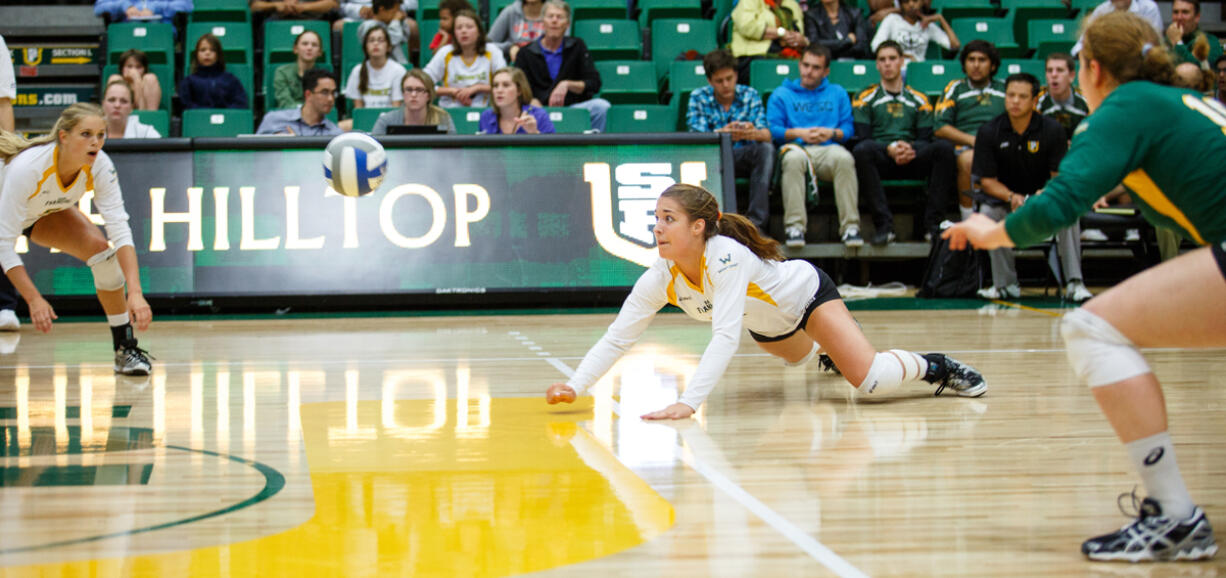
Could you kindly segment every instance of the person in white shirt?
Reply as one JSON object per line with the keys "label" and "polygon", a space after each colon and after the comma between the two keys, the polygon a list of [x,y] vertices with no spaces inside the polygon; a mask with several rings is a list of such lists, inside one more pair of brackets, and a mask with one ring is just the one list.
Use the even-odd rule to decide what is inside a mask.
{"label": "person in white shirt", "polygon": [[[2,35],[0,37],[0,131],[14,132],[15,128],[15,119],[13,111],[13,103],[16,98],[16,89],[15,76],[10,53]],[[16,313],[18,298],[16,290],[6,278],[0,278],[0,331],[19,331],[20,323]]]}
{"label": "person in white shirt", "polygon": [[[36,245],[57,249],[84,262],[91,269],[97,293],[111,330],[115,354],[115,371],[127,375],[148,375],[151,367],[145,351],[139,348],[132,329],[146,330],[152,319],[151,310],[143,295],[137,258],[116,171],[109,157],[101,150],[106,138],[106,121],[98,105],[78,103],[65,108],[49,135],[30,141],[11,133],[0,133],[0,160],[4,161],[0,198],[0,267],[26,300],[33,325],[44,334],[50,331],[57,316],[49,302],[39,293],[15,248],[16,239],[23,234]],[[105,236],[77,206],[81,198],[92,190],[94,203],[107,227]]]}
{"label": "person in white shirt", "polygon": [[486,33],[477,14],[471,10],[463,9],[455,14],[451,44],[441,47],[424,68],[435,82],[440,106],[444,108],[465,107],[488,107],[493,73],[507,65],[502,52],[496,44],[487,42]]}
{"label": "person in white shirt", "polygon": [[[1164,34],[1164,28],[1161,13],[1154,0],[1103,0],[1085,20],[1086,24],[1098,17],[1114,11],[1125,12],[1131,12],[1143,18],[1152,25],[1161,38]],[[1078,56],[1082,48],[1084,38],[1080,38],[1071,51],[1072,56]]]}
{"label": "person in white shirt", "polygon": [[114,78],[108,83],[104,92],[103,103],[103,109],[107,124],[107,132],[108,138],[161,138],[161,134],[153,127],[142,123],[138,117],[132,114],[133,109],[134,91],[127,81],[121,78]]}
{"label": "person in white shirt", "polygon": [[893,40],[902,46],[905,60],[920,62],[924,61],[929,42],[935,42],[946,50],[957,51],[960,46],[959,40],[942,14],[923,15],[923,0],[901,0],[901,12],[887,15],[878,28],[870,44],[871,50],[875,52],[878,46],[886,40]]}
{"label": "person in white shirt", "polygon": [[601,340],[586,355],[568,382],[552,384],[545,393],[548,403],[571,402],[599,379],[644,332],[657,311],[670,302],[698,321],[711,321],[713,336],[678,402],[641,417],[645,419],[679,419],[691,416],[709,395],[736,352],[744,327],[762,349],[792,365],[806,364],[823,350],[836,368],[863,394],[882,394],[914,380],[937,384],[936,395],[949,386],[962,397],[979,397],[986,392],[987,384],[977,370],[940,353],[923,355],[903,350],[875,351],[845,306],[831,278],[803,260],[784,261],[776,241],[762,236],[755,225],[744,216],[720,212],[715,197],[703,187],[677,183],[662,192],[656,205],[654,234],[660,258],[639,278],[617,317]]}
{"label": "person in white shirt", "polygon": [[401,106],[403,102],[401,91],[401,81],[406,72],[405,67],[389,58],[390,39],[387,30],[381,25],[376,25],[369,28],[363,36],[364,61],[354,67],[347,79],[344,95],[350,102],[353,108],[389,108]]}

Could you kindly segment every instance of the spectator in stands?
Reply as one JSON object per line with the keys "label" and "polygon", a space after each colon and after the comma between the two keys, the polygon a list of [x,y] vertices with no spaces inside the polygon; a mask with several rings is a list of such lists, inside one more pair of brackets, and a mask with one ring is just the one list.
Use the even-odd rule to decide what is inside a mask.
{"label": "spectator in stands", "polygon": [[191,12],[193,8],[192,0],[95,0],[94,11],[96,16],[106,18],[108,22],[121,22],[129,20],[171,22],[176,14],[183,12]]}
{"label": "spectator in stands", "polygon": [[[1022,206],[1031,195],[1037,194],[1058,171],[1060,163],[1068,149],[1068,140],[1060,123],[1035,111],[1040,85],[1038,79],[1028,73],[1017,73],[1006,78],[1006,112],[992,119],[979,128],[975,144],[974,172],[980,179],[983,191],[979,211],[998,222]],[[1079,303],[1093,298],[1082,282],[1079,224],[1074,225],[1054,235],[1066,284],[1064,298]],[[1000,248],[989,251],[994,287],[981,290],[978,295],[986,299],[1020,298],[1020,290],[1012,248]]]}
{"label": "spectator in stands", "polygon": [[442,127],[447,134],[455,134],[456,130],[453,120],[447,111],[432,103],[435,97],[435,89],[433,81],[425,72],[419,69],[409,69],[403,79],[401,85],[404,102],[404,106],[381,114],[372,129],[372,135],[387,135],[389,126],[410,125],[418,126],[431,125]]}
{"label": "spectator in stands", "polygon": [[470,3],[466,0],[441,0],[438,9],[438,30],[429,45],[430,51],[437,51],[440,47],[452,43],[452,36],[454,17],[459,11],[464,10],[476,11]]}
{"label": "spectator in stands", "polygon": [[248,108],[248,95],[238,78],[225,70],[222,46],[218,37],[209,32],[199,38],[192,53],[191,60],[191,73],[181,80],[178,91],[184,110],[199,108],[214,108],[218,109],[233,108]]}
{"label": "spectator in stands", "polygon": [[318,33],[312,30],[305,30],[296,37],[292,50],[295,57],[295,62],[283,64],[275,69],[273,83],[275,109],[288,109],[300,106],[303,101],[303,78],[306,72],[316,67],[316,63],[322,54],[322,40]]}
{"label": "spectator in stands", "polygon": [[522,70],[512,67],[506,67],[494,72],[492,91],[493,100],[491,107],[482,112],[479,125],[481,134],[551,134],[556,132],[547,112],[542,107],[531,105],[532,91]]}
{"label": "spectator in stands", "polygon": [[251,0],[249,4],[250,9],[257,20],[255,28],[262,31],[261,23],[265,19],[279,19],[290,20],[313,19],[325,19],[339,8],[339,2],[335,0]]}
{"label": "spectator in stands", "polygon": [[807,13],[809,20],[806,31],[811,43],[821,43],[831,50],[832,56],[835,60],[844,59],[865,59],[869,57],[869,43],[871,36],[868,20],[861,15],[860,10],[845,3],[841,0],[821,0],[821,2],[812,4]]}
{"label": "spectator in stands", "polygon": [[[869,9],[869,13],[867,16],[872,28],[879,26],[882,21],[890,14],[897,14],[901,13],[900,0],[868,0],[867,5]],[[923,14],[928,15],[937,13],[931,6],[931,0],[923,0]]]}
{"label": "spectator in stands", "polygon": [[1214,62],[1214,69],[1217,79],[1217,86],[1216,99],[1222,103],[1226,103],[1226,55],[1218,57]]}
{"label": "spectator in stands", "polygon": [[488,105],[493,72],[507,66],[502,53],[496,45],[488,42],[481,20],[475,12],[461,9],[454,17],[452,42],[435,53],[430,61],[424,68],[435,82],[440,106],[445,108],[464,107],[483,107]]}
{"label": "spectator in stands", "polygon": [[[15,75],[10,53],[3,36],[0,36],[0,131],[16,132],[15,117],[13,111],[13,102],[17,97]],[[0,331],[7,332],[19,331],[20,325],[16,310],[19,299],[19,295],[15,288],[5,275],[0,275],[0,310]],[[11,353],[6,346],[6,353]]]}
{"label": "spectator in stands", "polygon": [[515,0],[515,2],[502,9],[491,27],[489,39],[503,50],[508,62],[514,62],[520,48],[541,38],[544,34],[545,26],[543,15],[544,0]]}
{"label": "spectator in stands", "polygon": [[138,117],[132,114],[133,108],[134,92],[132,88],[124,79],[113,76],[107,85],[104,91],[102,107],[107,125],[107,139],[134,138],[161,138],[162,136],[154,127],[142,123]]}
{"label": "spectator in stands", "polygon": [[871,42],[871,49],[875,52],[878,46],[886,40],[893,40],[902,46],[907,61],[924,62],[929,43],[934,42],[946,50],[957,51],[960,45],[960,41],[944,17],[940,13],[925,15],[923,11],[923,0],[900,0],[901,12],[887,15],[878,28]]}
{"label": "spectator in stands", "polygon": [[853,155],[840,145],[854,136],[851,104],[846,89],[827,80],[831,52],[823,45],[811,45],[805,48],[800,65],[800,80],[788,79],[771,95],[768,104],[768,122],[773,138],[781,153],[781,184],[784,207],[784,221],[787,246],[804,246],[807,223],[806,198],[806,179],[816,189],[818,179],[833,180],[842,242],[849,247],[861,246],[863,242],[859,230],[858,185]]}
{"label": "spectator in stands", "polygon": [[703,66],[709,84],[694,91],[690,96],[686,120],[690,132],[728,132],[733,142],[733,157],[735,175],[749,178],[748,202],[744,209],[737,211],[745,216],[763,232],[767,230],[769,214],[769,195],[775,167],[775,151],[760,94],[754,88],[737,83],[736,61],[727,50],[715,50],[704,56]]}
{"label": "spectator in stands", "polygon": [[390,45],[387,30],[380,24],[374,24],[368,28],[362,36],[365,60],[354,67],[350,73],[343,93],[350,103],[352,108],[388,108],[400,106],[404,100],[400,92],[401,81],[406,72],[405,67],[390,59],[389,52]]}
{"label": "spectator in stands", "polygon": [[337,81],[331,72],[320,69],[311,69],[306,71],[302,79],[304,93],[301,107],[266,112],[256,134],[269,135],[307,136],[333,136],[344,132],[326,116],[333,110],[336,97],[339,93]]}
{"label": "spectator in stands", "polygon": [[523,70],[534,95],[533,101],[537,106],[582,108],[589,113],[591,128],[603,132],[605,128],[607,112],[611,105],[607,100],[596,97],[601,87],[601,79],[584,41],[580,38],[565,36],[570,26],[571,8],[562,0],[547,0],[544,7],[545,33],[539,40],[527,45],[518,52],[515,65]]}
{"label": "spectator in stands", "polygon": [[[853,104],[856,137],[858,141],[853,150],[860,193],[868,200],[876,229],[869,241],[874,245],[886,245],[894,240],[893,218],[881,182],[882,177],[894,179],[927,179],[931,198],[952,199],[955,194],[955,162],[952,148],[933,145],[933,107],[925,94],[903,83],[901,66],[905,60],[902,47],[896,41],[886,40],[877,47],[876,65],[882,81],[859,93]],[[941,219],[940,205],[930,202],[924,216],[924,231],[935,230]]]}
{"label": "spectator in stands", "polygon": [[[935,134],[940,140],[935,144],[953,149],[957,159],[957,184],[960,194],[958,201],[963,219],[972,214],[973,185],[972,172],[976,134],[983,124],[1004,112],[1005,84],[993,78],[1000,66],[999,53],[992,43],[976,38],[965,45],[961,54],[961,64],[966,77],[950,83],[946,88],[936,107]],[[953,199],[938,199],[932,195],[929,202],[939,202],[938,210],[945,211]]]}
{"label": "spectator in stands", "polygon": [[121,54],[118,63],[120,73],[111,75],[107,80],[108,85],[117,78],[124,80],[131,86],[135,96],[133,108],[137,110],[159,110],[162,99],[162,90],[158,77],[149,70],[148,58],[144,52],[136,49],[130,49]]}
{"label": "spectator in stands", "polygon": [[1039,112],[1058,121],[1065,129],[1067,139],[1071,140],[1074,131],[1078,125],[1089,113],[1088,105],[1078,90],[1072,86],[1075,70],[1075,62],[1072,56],[1064,53],[1052,53],[1047,56],[1045,63],[1045,72],[1047,85],[1039,94],[1037,108]]}
{"label": "spectator in stands", "polygon": [[415,33],[406,35],[406,29],[414,29],[416,24],[409,25],[404,22],[414,22],[407,17],[397,4],[397,0],[373,0],[372,7],[373,13],[372,17],[363,21],[357,29],[357,37],[363,38],[366,31],[375,26],[381,26],[387,31],[389,39],[388,58],[408,68],[412,65],[408,56],[408,49],[411,35],[415,44]]}
{"label": "spectator in stands", "polygon": [[751,61],[771,55],[778,58],[799,59],[803,49],[810,44],[805,34],[804,13],[796,0],[740,0],[731,12],[732,28],[731,52],[738,61],[740,84],[750,85],[749,70]]}
{"label": "spectator in stands", "polygon": [[[1084,18],[1083,29],[1092,20],[1104,14],[1114,11],[1131,12],[1143,18],[1149,22],[1160,36],[1165,32],[1160,11],[1154,0],[1105,0],[1098,5],[1088,17]],[[1082,39],[1079,39],[1071,51],[1072,55],[1076,56],[1080,53],[1082,46]]]}
{"label": "spectator in stands", "polygon": [[[1166,41],[1179,61],[1206,65],[1214,61],[1223,54],[1221,43],[1217,37],[1208,35],[1199,28],[1200,18],[1200,0],[1174,0],[1172,7],[1172,22],[1165,32]],[[1196,46],[1201,46],[1206,56],[1196,56]]]}

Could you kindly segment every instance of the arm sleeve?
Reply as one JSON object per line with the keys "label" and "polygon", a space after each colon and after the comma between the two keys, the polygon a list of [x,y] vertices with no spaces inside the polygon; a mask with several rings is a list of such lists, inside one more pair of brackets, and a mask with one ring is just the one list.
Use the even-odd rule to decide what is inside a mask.
{"label": "arm sleeve", "polygon": [[972,173],[980,178],[998,178],[998,167],[996,162],[995,153],[997,143],[994,135],[990,129],[993,123],[989,122],[980,127],[977,133],[974,148]]}
{"label": "arm sleeve", "polygon": [[486,84],[492,84],[492,77],[494,72],[502,68],[508,67],[502,51],[499,49],[491,49],[495,47],[490,46],[486,48],[490,53],[491,69],[490,67],[489,76],[486,80]]}
{"label": "arm sleeve", "polygon": [[686,118],[687,127],[690,132],[711,132],[713,128],[707,116],[702,113],[695,98],[691,97],[688,103]]}
{"label": "arm sleeve", "polygon": [[161,3],[155,12],[169,22],[177,13],[184,12],[191,12],[193,8],[192,0],[172,0]]}
{"label": "arm sleeve", "polygon": [[658,262],[639,278],[616,318],[604,335],[587,353],[577,369],[566,383],[581,395],[605,374],[620,357],[634,344],[649,325],[655,315],[667,302],[667,273]]}
{"label": "arm sleeve", "polygon": [[1150,2],[1145,4],[1141,14],[1154,28],[1160,38],[1165,38],[1164,27],[1160,10],[1154,2]]}
{"label": "arm sleeve", "polygon": [[538,107],[534,109],[534,114],[537,119],[538,131],[542,134],[556,134],[556,129],[549,116],[549,112],[541,108]]}
{"label": "arm sleeve", "polygon": [[21,227],[27,215],[28,208],[25,198],[36,188],[38,175],[32,170],[24,166],[12,166],[10,159],[10,166],[3,173],[3,181],[0,185],[0,233],[0,266],[6,271],[23,263],[15,248],[16,239],[22,234]]}
{"label": "arm sleeve", "polygon": [[712,319],[712,338],[702,356],[696,369],[679,401],[696,410],[706,399],[726,370],[727,366],[738,347],[742,332],[742,320],[744,315],[746,295],[750,276],[750,268],[757,257],[743,250],[745,256],[735,257],[739,261],[729,265],[721,265],[724,269],[718,270],[708,267],[709,278],[714,288]]}
{"label": "arm sleeve", "polygon": [[380,114],[371,130],[371,135],[387,135],[388,118],[389,112],[385,112]]}
{"label": "arm sleeve", "polygon": [[350,0],[345,0],[342,5],[341,8],[342,15],[346,18],[352,20],[361,20],[360,12],[362,7],[371,5],[369,2],[361,2]]}
{"label": "arm sleeve", "polygon": [[891,14],[886,17],[880,24],[875,34],[872,39],[870,46],[870,50],[875,53],[880,44],[889,38],[893,31],[894,19],[895,15]]}
{"label": "arm sleeve", "polygon": [[186,75],[180,82],[178,91],[178,95],[183,109],[187,110],[201,107],[195,100],[192,88],[191,75]]}
{"label": "arm sleeve", "polygon": [[777,144],[784,144],[786,132],[789,127],[786,111],[786,106],[783,102],[777,91],[770,96],[767,106],[767,118],[773,141]]}
{"label": "arm sleeve", "polygon": [[951,42],[949,37],[939,23],[933,23],[929,24],[926,30],[930,41],[935,42],[942,47],[948,50],[951,46]]}
{"label": "arm sleeve", "polygon": [[391,98],[393,102],[403,102],[404,99],[402,90],[403,80],[404,77],[407,73],[407,69],[402,65],[391,60],[388,65],[395,64],[397,65],[396,73],[392,81],[391,92]]}
{"label": "arm sleeve", "polygon": [[916,134],[916,143],[929,144],[934,140],[934,126],[933,107],[929,104],[925,98],[922,105],[917,112],[915,128]]}
{"label": "arm sleeve", "polygon": [[934,115],[934,132],[947,125],[954,125],[956,128],[956,103],[954,100],[954,86],[957,81],[953,81],[944,91],[935,108]]}
{"label": "arm sleeve", "polygon": [[773,24],[774,17],[761,0],[740,0],[734,8],[731,15],[733,28],[736,33],[748,39],[755,40],[762,39],[767,26]]}
{"label": "arm sleeve", "polygon": [[582,73],[582,79],[585,84],[585,88],[581,99],[586,100],[593,98],[600,90],[602,86],[602,81],[599,72],[596,68],[592,57],[586,46],[585,42],[581,39],[575,38],[574,48],[577,52],[578,57],[580,58]]}
{"label": "arm sleeve", "polygon": [[454,121],[448,112],[444,112],[443,115],[441,126],[443,126],[447,134],[456,134],[457,130],[455,126]]}
{"label": "arm sleeve", "polygon": [[292,108],[296,104],[290,80],[286,74],[287,70],[290,74],[297,74],[286,67],[291,66],[297,67],[292,63],[277,68],[274,74],[274,83],[275,105],[277,109]]}
{"label": "arm sleeve", "polygon": [[512,43],[510,37],[510,22],[511,12],[509,6],[501,11],[497,16],[487,35],[489,41],[498,45],[501,50],[506,50]]}
{"label": "arm sleeve", "polygon": [[840,91],[840,94],[836,97],[840,114],[837,127],[843,131],[843,138],[836,142],[843,143],[848,142],[856,136],[851,108],[850,98],[845,91]]}
{"label": "arm sleeve", "polygon": [[[360,73],[362,64],[357,64],[351,71],[347,79],[344,91],[344,96],[351,101],[362,99],[362,95],[358,89],[360,77]],[[432,59],[431,64],[434,64]],[[426,73],[429,73],[428,68]]]}
{"label": "arm sleeve", "polygon": [[[444,86],[440,84],[443,80],[445,61],[445,56],[451,49],[445,47],[438,50],[424,68],[424,70],[432,79],[437,85]],[[350,80],[352,85],[352,80],[356,75],[357,67],[350,75]],[[347,86],[346,92],[346,96],[349,97]]]}
{"label": "arm sleeve", "polygon": [[235,109],[244,109],[249,108],[248,101],[248,96],[244,87],[237,77],[232,74],[227,72],[229,89],[228,88],[229,96],[226,108]]}
{"label": "arm sleeve", "polygon": [[132,233],[128,223],[129,218],[124,207],[123,198],[116,171],[113,164],[105,152],[100,152],[92,168],[95,187],[95,193],[94,204],[103,218],[108,239],[114,244],[115,248],[134,245]]}
{"label": "arm sleeve", "polygon": [[1049,235],[1074,223],[1089,209],[1097,199],[1122,182],[1131,169],[1139,164],[1139,159],[1145,152],[1141,138],[1150,129],[1138,125],[1137,114],[1129,114],[1121,107],[1100,107],[1094,114],[1081,122],[1073,139],[1072,145],[1059,167],[1059,173],[1048,182],[1043,194],[1032,197],[1020,209],[1009,216],[1005,222],[1006,233],[1018,248],[1024,248],[1042,240]]}
{"label": "arm sleeve", "polygon": [[109,15],[113,18],[119,18],[125,10],[127,4],[126,0],[96,0],[94,8],[95,15],[100,17],[105,15]]}

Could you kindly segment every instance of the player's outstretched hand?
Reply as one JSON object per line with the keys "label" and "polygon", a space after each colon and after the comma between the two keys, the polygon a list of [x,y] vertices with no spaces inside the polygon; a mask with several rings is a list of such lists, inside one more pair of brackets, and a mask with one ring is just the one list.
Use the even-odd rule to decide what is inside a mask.
{"label": "player's outstretched hand", "polygon": [[51,331],[53,320],[58,318],[51,305],[44,299],[39,297],[28,302],[28,308],[31,319],[37,330],[43,333],[47,333]]}
{"label": "player's outstretched hand", "polygon": [[950,241],[950,249],[961,250],[967,247],[968,243],[978,249],[988,250],[1003,247],[1011,247],[1012,244],[1003,230],[1003,225],[982,214],[976,213],[970,217],[946,229],[942,234],[942,238]]}
{"label": "player's outstretched hand", "polygon": [[658,411],[642,415],[641,418],[645,420],[684,419],[689,417],[695,412],[693,408],[683,403],[674,403],[666,408]]}
{"label": "player's outstretched hand", "polygon": [[140,293],[129,293],[127,298],[128,306],[131,316],[131,322],[136,329],[142,331],[146,330],[150,324],[152,319],[151,309],[147,302]]}
{"label": "player's outstretched hand", "polygon": [[546,399],[549,404],[566,403],[573,403],[577,397],[575,391],[569,386],[564,383],[555,383],[549,387],[546,393]]}

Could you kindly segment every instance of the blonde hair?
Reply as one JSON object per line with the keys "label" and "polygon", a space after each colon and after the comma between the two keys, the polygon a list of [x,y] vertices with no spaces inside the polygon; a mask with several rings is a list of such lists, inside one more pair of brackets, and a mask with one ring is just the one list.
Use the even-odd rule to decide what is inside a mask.
{"label": "blonde hair", "polygon": [[130,100],[132,105],[135,106],[135,92],[127,80],[117,76],[118,75],[113,75],[107,83],[102,94],[103,99],[106,99],[106,94],[110,88],[117,85],[121,85],[128,90]]}
{"label": "blonde hair", "polygon": [[1174,57],[1148,21],[1129,12],[1112,12],[1093,19],[1085,26],[1082,56],[1085,65],[1093,60],[1098,62],[1103,70],[1121,85],[1134,80],[1144,80],[1166,85],[1171,84],[1174,71]]}
{"label": "blonde hair", "polygon": [[[530,84],[529,84],[523,71],[517,67],[507,66],[496,71],[491,75],[490,80],[492,85],[496,77],[501,74],[506,74],[510,76],[511,81],[517,88],[519,95],[519,102],[520,108],[531,103],[533,96]],[[496,113],[500,114],[500,111],[493,104],[493,100],[491,97],[490,102]]]}
{"label": "blonde hair", "polygon": [[34,139],[28,140],[17,134],[0,130],[0,159],[4,160],[6,163],[23,151],[31,147],[56,142],[61,131],[70,132],[84,119],[91,116],[105,119],[102,109],[97,105],[90,103],[78,103],[69,106],[63,111],[50,132],[46,135]]}

